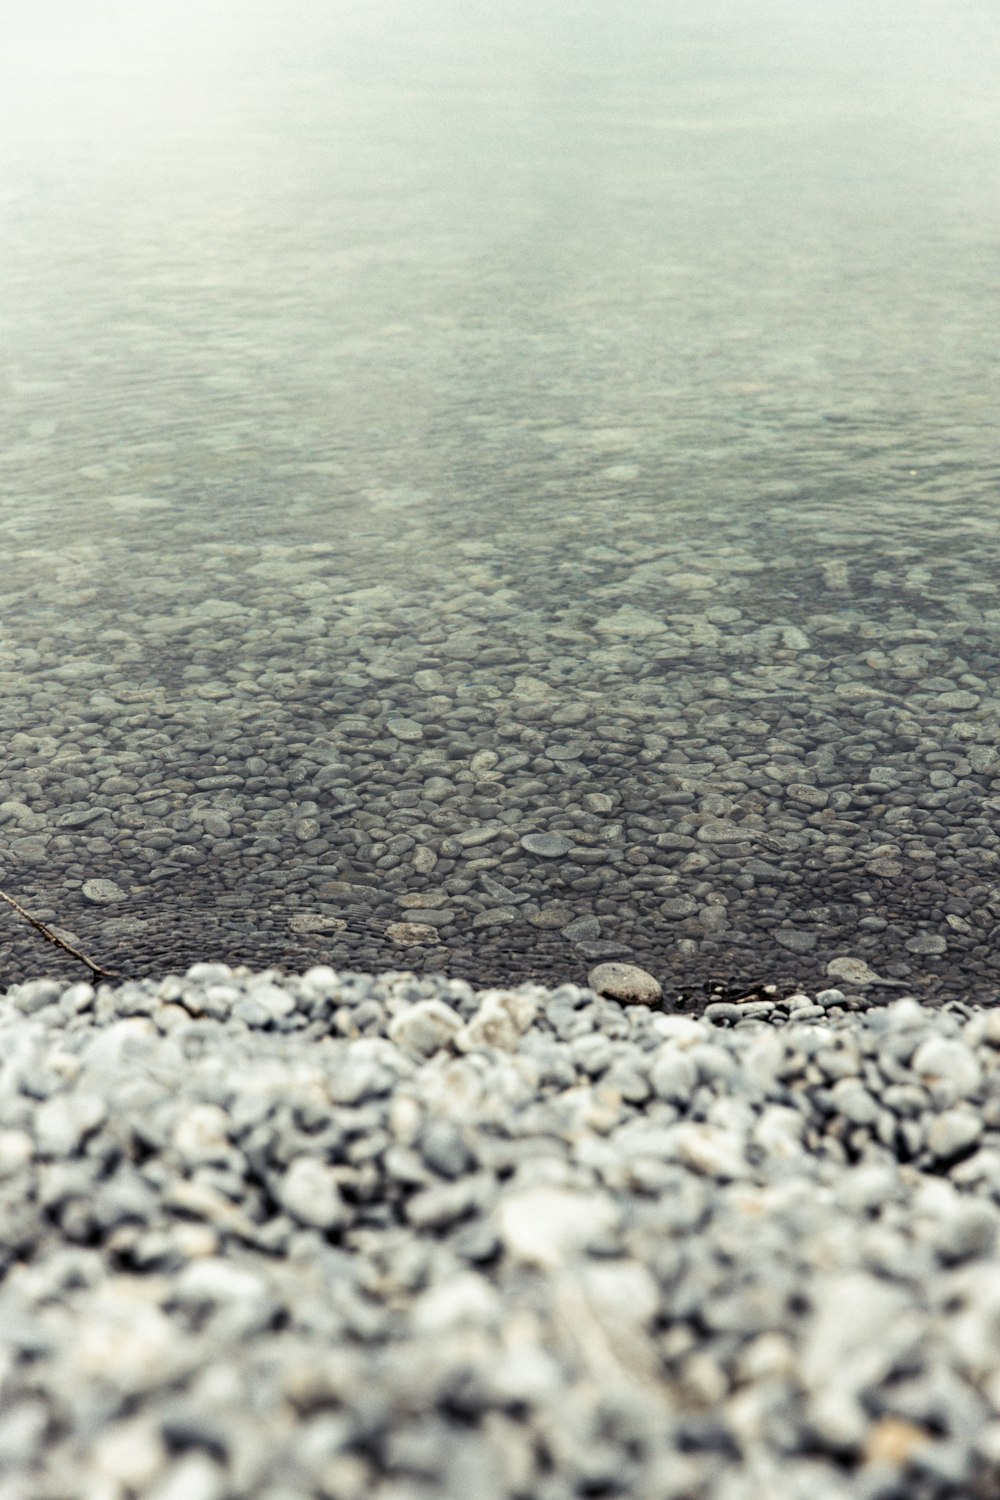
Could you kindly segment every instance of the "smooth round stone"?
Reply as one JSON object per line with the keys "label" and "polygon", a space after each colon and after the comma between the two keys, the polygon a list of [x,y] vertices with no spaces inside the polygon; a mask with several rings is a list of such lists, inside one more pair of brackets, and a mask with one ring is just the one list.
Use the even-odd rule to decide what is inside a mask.
{"label": "smooth round stone", "polygon": [[102,905],[115,903],[127,899],[127,894],[116,882],[106,879],[92,879],[83,884],[82,893],[85,898],[92,903]]}
{"label": "smooth round stone", "polygon": [[521,838],[520,844],[527,852],[543,858],[556,858],[564,856],[574,848],[574,842],[560,833],[542,833],[540,834],[527,834]]}
{"label": "smooth round stone", "polygon": [[851,984],[860,985],[877,984],[882,982],[880,976],[872,970],[865,960],[852,956],[843,956],[831,960],[826,966],[826,972],[833,978]]}
{"label": "smooth round stone", "polygon": [[388,1027],[389,1039],[403,1049],[428,1057],[447,1045],[451,1039],[463,1026],[462,1018],[454,1009],[438,999],[417,1001],[392,1018]]}
{"label": "smooth round stone", "polygon": [[718,585],[715,576],[693,572],[677,572],[667,575],[665,582],[674,589],[686,591],[705,591],[713,589]]}
{"label": "smooth round stone", "polygon": [[401,741],[412,742],[422,740],[424,732],[421,724],[415,720],[403,717],[387,719],[386,727],[390,734]]}
{"label": "smooth round stone", "polygon": [[662,999],[662,990],[655,978],[639,966],[613,961],[596,965],[588,974],[588,984],[597,993],[627,1004],[638,1004],[655,1005]]}
{"label": "smooth round stone", "polygon": [[789,783],[786,788],[789,797],[808,806],[818,808],[824,807],[827,803],[829,794],[825,789],[802,783]]}
{"label": "smooth round stone", "polygon": [[780,930],[775,934],[775,941],[781,946],[792,952],[799,953],[811,952],[816,946],[817,942],[816,934],[796,929]]}
{"label": "smooth round stone", "polygon": [[932,934],[919,934],[906,941],[905,946],[909,952],[919,955],[941,955],[947,951],[947,941],[943,936]]}
{"label": "smooth round stone", "polygon": [[926,1141],[927,1147],[933,1156],[939,1159],[946,1159],[970,1148],[979,1140],[984,1126],[978,1115],[970,1110],[958,1108],[944,1111],[933,1120],[927,1133]]}
{"label": "smooth round stone", "polygon": [[944,709],[973,709],[981,702],[980,695],[973,692],[961,690],[943,692],[936,698],[936,707]]}
{"label": "smooth round stone", "polygon": [[698,907],[696,900],[690,895],[682,895],[670,897],[661,903],[658,909],[661,915],[669,919],[679,919],[691,916],[697,911]]}

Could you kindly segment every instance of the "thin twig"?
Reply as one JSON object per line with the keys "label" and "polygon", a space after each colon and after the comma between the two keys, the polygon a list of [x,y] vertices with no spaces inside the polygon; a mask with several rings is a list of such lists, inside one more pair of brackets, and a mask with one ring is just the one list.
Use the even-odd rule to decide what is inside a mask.
{"label": "thin twig", "polygon": [[76,947],[59,936],[42,921],[34,917],[12,897],[0,890],[0,898],[19,914],[47,940],[83,963],[91,972],[94,977],[115,978],[113,972],[98,964]]}

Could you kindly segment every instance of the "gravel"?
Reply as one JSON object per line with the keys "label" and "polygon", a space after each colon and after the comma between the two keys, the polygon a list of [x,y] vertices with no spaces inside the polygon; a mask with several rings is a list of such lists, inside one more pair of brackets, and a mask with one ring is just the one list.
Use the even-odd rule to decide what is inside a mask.
{"label": "gravel", "polygon": [[[4,589],[5,657],[0,669],[6,752],[0,772],[0,886],[122,979],[184,968],[208,955],[236,964],[445,971],[474,983],[583,982],[599,962],[638,965],[664,990],[696,989],[706,981],[905,990],[929,1001],[995,994],[997,703],[985,690],[996,669],[996,614],[980,591],[997,564],[984,537],[942,579],[954,620],[937,622],[925,593],[892,603],[842,585],[762,596],[758,525],[739,513],[717,522],[712,576],[680,566],[706,545],[684,531],[664,542],[652,520],[591,545],[577,535],[553,536],[554,554],[576,557],[587,584],[557,597],[528,562],[534,518],[509,536],[517,584],[487,591],[483,576],[509,565],[460,543],[445,575],[437,576],[432,534],[450,524],[431,510],[400,551],[276,539],[263,519],[253,544],[223,532],[196,573],[172,541],[173,513],[124,509],[101,562],[64,560],[66,580],[94,577],[79,606],[40,627],[32,610],[51,552],[14,541]],[[10,912],[3,912],[5,981],[71,969]],[[894,517],[872,508],[869,550],[892,554]],[[823,535],[829,578],[849,576],[847,538]],[[934,684],[975,679],[984,687],[974,710]],[[138,583],[124,553],[144,548]],[[153,584],[172,610],[150,611]]]}
{"label": "gravel", "polygon": [[0,1500],[256,1500],[636,1496],[746,1500],[761,1494],[813,1500],[943,1500],[996,1494],[1000,1478],[1000,1299],[996,1270],[1000,1226],[1000,1012],[959,1003],[931,1010],[907,996],[876,1006],[837,990],[716,1004],[702,1017],[613,1000],[576,985],[477,990],[464,981],[397,971],[373,976],[316,966],[297,976],[202,962],[181,975],[97,987],[45,977],[11,987],[0,999]]}

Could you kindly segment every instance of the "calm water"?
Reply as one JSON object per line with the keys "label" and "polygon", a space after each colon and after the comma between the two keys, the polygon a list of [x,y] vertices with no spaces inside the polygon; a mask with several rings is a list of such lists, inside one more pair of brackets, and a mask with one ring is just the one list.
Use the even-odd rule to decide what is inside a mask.
{"label": "calm water", "polygon": [[[601,956],[630,957],[674,982],[887,978],[924,994],[990,988],[1000,898],[997,477],[1000,20],[989,3],[596,4],[235,5],[171,7],[11,6],[0,25],[0,546],[2,557],[0,886],[117,968],[139,972],[215,955],[261,962],[445,969],[483,978],[581,976]],[[63,961],[0,911],[6,979]],[[535,834],[565,841],[541,855],[520,841]]]}

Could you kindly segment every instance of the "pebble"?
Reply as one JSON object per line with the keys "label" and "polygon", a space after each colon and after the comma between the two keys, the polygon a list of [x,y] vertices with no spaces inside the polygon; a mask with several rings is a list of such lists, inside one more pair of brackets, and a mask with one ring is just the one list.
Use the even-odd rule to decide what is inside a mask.
{"label": "pebble", "polygon": [[591,970],[588,976],[588,984],[597,992],[626,1004],[656,1005],[662,998],[662,989],[657,980],[642,968],[632,964],[617,962],[601,963]]}
{"label": "pebble", "polygon": [[278,1200],[284,1209],[300,1223],[327,1231],[342,1227],[351,1220],[351,1215],[341,1196],[332,1168],[315,1157],[304,1155],[292,1160],[283,1174],[277,1188]]}
{"label": "pebble", "polygon": [[943,1084],[957,1098],[964,1098],[974,1093],[981,1083],[982,1073],[981,1065],[973,1049],[958,1039],[933,1036],[922,1043],[912,1057],[912,1067],[918,1078],[927,1085]]}
{"label": "pebble", "polygon": [[441,1000],[419,1000],[399,1012],[389,1023],[388,1036],[395,1043],[409,1052],[428,1057],[448,1044],[463,1027],[463,1019],[453,1008]]}
{"label": "pebble", "polygon": [[108,905],[127,900],[127,894],[115,881],[108,879],[97,878],[84,881],[81,892],[89,902],[99,905]]}
{"label": "pebble", "polygon": [[951,1109],[943,1112],[931,1123],[926,1133],[926,1146],[934,1157],[940,1160],[947,1160],[966,1151],[980,1140],[983,1130],[983,1123],[977,1114],[965,1109]]}
{"label": "pebble", "polygon": [[540,1267],[557,1267],[611,1229],[616,1217],[612,1201],[604,1195],[582,1192],[554,1186],[531,1188],[505,1195],[498,1213],[498,1228],[504,1248],[517,1260]]}
{"label": "pebble", "polygon": [[542,858],[559,858],[569,853],[574,847],[573,841],[565,836],[557,833],[525,834],[520,840],[520,846],[528,852]]}
{"label": "pebble", "polygon": [[401,717],[391,717],[386,720],[386,729],[396,738],[404,742],[414,742],[422,740],[424,736],[423,726],[417,721],[409,718]]}
{"label": "pebble", "polygon": [[15,1357],[2,1363],[5,1472],[43,1500],[54,1500],[66,1471],[79,1493],[273,1493],[276,1459],[297,1493],[388,1493],[404,1451],[436,1493],[467,1493],[470,1473],[492,1494],[514,1461],[521,1493],[546,1493],[551,1472],[625,1477],[633,1493],[737,1494],[749,1443],[771,1476],[796,1474],[797,1454],[809,1453],[810,1489],[842,1500],[865,1491],[873,1454],[916,1462],[929,1500],[988,1491],[995,1438],[990,1391],[1000,1388],[996,1340],[1000,1162],[1000,1024],[988,1009],[927,1010],[911,998],[849,1009],[840,990],[744,1005],[718,1002],[696,1017],[623,1003],[575,985],[480,990],[443,976],[345,974],[325,964],[291,977],[206,962],[164,980],[93,988],[37,979],[0,997],[0,1321]]}

